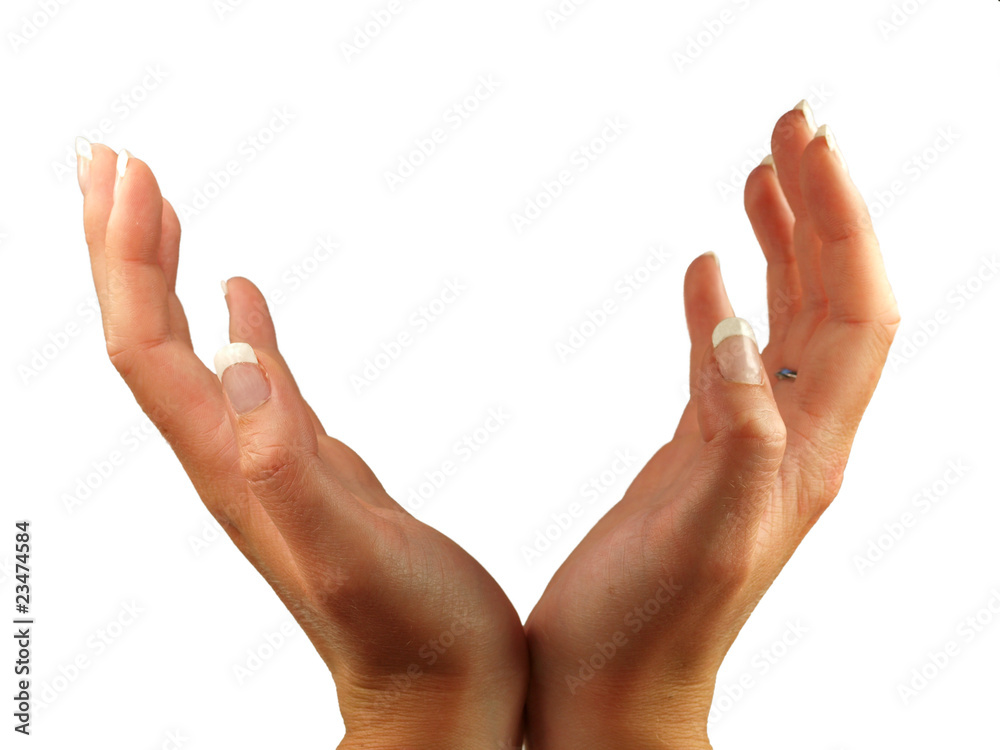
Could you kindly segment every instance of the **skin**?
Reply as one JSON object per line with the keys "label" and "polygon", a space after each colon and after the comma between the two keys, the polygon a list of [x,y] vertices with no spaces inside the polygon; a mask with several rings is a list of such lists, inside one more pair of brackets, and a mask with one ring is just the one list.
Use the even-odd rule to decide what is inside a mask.
{"label": "skin", "polygon": [[116,189],[116,153],[95,143],[84,193],[84,222],[109,357],[146,413],[171,445],[209,511],[294,615],[332,672],[347,733],[340,748],[421,748],[520,747],[529,661],[521,620],[500,587],[474,559],[450,539],[412,517],[389,497],[367,465],[349,448],[328,434],[302,397],[276,343],[274,328],[261,292],[245,278],[229,280],[230,339],[252,345],[270,386],[270,399],[254,410],[237,416],[217,378],[194,353],[184,312],[175,292],[180,231],[175,211],[162,197],[153,174],[141,160],[133,157]]}
{"label": "skin", "polygon": [[[771,338],[762,356],[765,377],[759,386],[726,381],[710,341],[717,322],[733,315],[716,261],[705,255],[691,263],[685,282],[685,305],[691,339],[691,398],[675,433],[557,572],[524,627],[498,584],[468,553],[392,501],[361,457],[327,433],[300,393],[280,352],[264,298],[250,281],[236,277],[227,283],[231,341],[251,344],[269,388],[269,399],[238,415],[218,379],[194,354],[183,308],[174,291],[181,227],[147,165],[133,156],[116,187],[116,152],[95,143],[91,162],[81,165],[85,231],[110,359],[139,403],[173,448],[206,506],[297,619],[332,672],[347,732],[340,748],[519,748],[524,738],[532,749],[709,747],[706,728],[717,668],[756,603],[839,490],[854,434],[879,378],[899,317],[864,202],[838,156],[795,109],[778,120],[771,143],[776,167],[760,166],[748,177],[745,208],[766,257]],[[773,373],[786,366],[800,371],[797,381],[777,381]]]}
{"label": "skin", "polygon": [[[762,354],[766,377],[760,386],[724,381],[712,349],[711,334],[718,321],[733,315],[717,263],[705,255],[692,263],[685,278],[685,306],[691,340],[691,399],[670,442],[653,456],[618,503],[598,523],[556,573],[525,625],[533,663],[528,708],[528,744],[532,749],[710,748],[706,727],[718,668],[745,621],[803,538],[838,493],[858,424],[875,388],[900,320],[866,206],[838,154],[814,131],[800,110],[792,110],[778,120],[771,140],[775,167],[761,165],[749,175],[745,193],[746,211],[766,257],[771,339]],[[579,661],[609,654],[618,631],[628,639],[601,668],[588,673]],[[798,371],[797,380],[777,380],[776,373],[785,366]]]}

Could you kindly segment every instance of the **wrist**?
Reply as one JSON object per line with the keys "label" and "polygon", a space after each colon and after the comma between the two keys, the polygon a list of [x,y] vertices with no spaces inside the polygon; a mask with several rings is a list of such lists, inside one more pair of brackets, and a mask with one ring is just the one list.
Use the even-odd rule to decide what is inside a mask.
{"label": "wrist", "polygon": [[544,687],[533,682],[528,697],[526,736],[528,750],[578,750],[583,747],[592,750],[711,750],[707,727],[715,681],[695,684],[670,685],[637,680],[627,683],[590,685],[571,692],[564,683]]}
{"label": "wrist", "polygon": [[419,684],[419,688],[400,679],[388,687],[358,689],[354,688],[340,699],[346,734],[338,750],[503,750],[521,750],[522,744],[525,689],[523,685],[504,689],[496,674],[491,678]]}

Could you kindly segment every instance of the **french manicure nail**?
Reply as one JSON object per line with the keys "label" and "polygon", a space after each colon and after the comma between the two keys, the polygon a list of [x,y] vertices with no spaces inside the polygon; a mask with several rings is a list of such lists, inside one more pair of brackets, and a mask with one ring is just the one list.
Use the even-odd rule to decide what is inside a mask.
{"label": "french manicure nail", "polygon": [[775,164],[774,159],[772,154],[767,154],[761,161],[759,166],[769,166],[773,169],[775,169]]}
{"label": "french manicure nail", "polygon": [[713,331],[712,338],[715,358],[721,375],[726,381],[757,385],[762,384],[763,367],[753,329],[747,321],[736,317],[723,319]]}
{"label": "french manicure nail", "polygon": [[703,256],[710,256],[715,262],[718,268],[721,270],[721,263],[719,258],[717,254],[713,251],[709,251],[704,253],[703,252]]}
{"label": "french manicure nail", "polygon": [[846,167],[846,163],[835,138],[829,126],[825,124],[817,130],[816,135],[817,138],[824,138],[829,148],[837,157],[842,166]]}
{"label": "french manicure nail", "polygon": [[85,195],[89,186],[90,172],[90,167],[92,159],[92,152],[91,143],[84,137],[78,136],[75,140],[75,148],[77,156],[77,163],[78,181],[81,193]]}
{"label": "french manicure nail", "polygon": [[125,175],[128,162],[131,155],[127,150],[123,149],[119,153],[116,164],[116,176],[114,188],[116,193],[119,184]]}
{"label": "french manicure nail", "polygon": [[242,415],[256,408],[268,400],[270,396],[270,386],[262,370],[252,347],[245,343],[231,343],[219,349],[214,358],[215,369],[234,410],[238,415]]}
{"label": "french manicure nail", "polygon": [[814,131],[816,128],[816,121],[811,107],[806,99],[803,99],[796,105],[794,109],[799,110],[803,113],[806,122],[810,129]]}
{"label": "french manicure nail", "polygon": [[222,280],[221,282],[221,286],[224,297],[228,297],[228,284],[227,280]]}

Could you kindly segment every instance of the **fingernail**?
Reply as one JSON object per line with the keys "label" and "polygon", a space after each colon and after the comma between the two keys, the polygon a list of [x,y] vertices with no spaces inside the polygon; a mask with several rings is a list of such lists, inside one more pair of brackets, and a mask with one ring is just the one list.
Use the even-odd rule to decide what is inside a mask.
{"label": "fingernail", "polygon": [[75,141],[75,147],[77,158],[78,183],[82,194],[86,195],[87,190],[89,186],[90,172],[90,167],[92,159],[92,151],[91,144],[86,138],[78,136]]}
{"label": "fingernail", "polygon": [[228,284],[227,280],[222,280],[221,282],[221,286],[224,297],[228,297]]}
{"label": "fingernail", "polygon": [[253,410],[268,400],[270,395],[270,386],[260,366],[252,347],[245,343],[232,343],[219,349],[214,358],[215,369],[221,381],[224,390],[237,414],[242,415]]}
{"label": "fingernail", "polygon": [[824,124],[816,132],[816,138],[824,138],[829,148],[837,157],[842,166],[846,167],[846,163],[835,138],[829,126]]}
{"label": "fingernail", "polygon": [[715,356],[720,373],[725,380],[738,383],[758,385],[762,384],[763,367],[753,329],[747,321],[736,317],[723,319],[713,331],[712,340]]}
{"label": "fingernail", "polygon": [[117,192],[118,186],[121,180],[124,178],[128,162],[131,155],[127,150],[123,149],[119,152],[116,165],[116,178],[115,180],[114,191]]}
{"label": "fingernail", "polygon": [[796,105],[794,109],[799,110],[803,113],[807,124],[811,130],[816,130],[816,121],[811,107],[805,98]]}
{"label": "fingernail", "polygon": [[721,270],[721,263],[719,258],[716,253],[712,251],[704,252],[702,256],[710,256],[715,262],[718,268]]}
{"label": "fingernail", "polygon": [[765,165],[769,166],[773,169],[775,169],[775,164],[774,159],[772,154],[767,154],[761,161],[759,166],[765,166]]}

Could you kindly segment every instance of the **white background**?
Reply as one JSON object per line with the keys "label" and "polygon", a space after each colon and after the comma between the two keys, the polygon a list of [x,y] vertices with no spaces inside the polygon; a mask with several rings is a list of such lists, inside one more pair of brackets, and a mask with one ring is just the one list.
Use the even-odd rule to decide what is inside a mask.
{"label": "white background", "polygon": [[[500,582],[525,618],[554,570],[673,430],[687,396],[687,353],[680,284],[687,264],[700,253],[716,250],[737,313],[755,322],[765,342],[764,263],[742,208],[742,177],[765,154],[775,120],[804,96],[831,127],[869,204],[905,323],[857,439],[841,495],[796,554],[741,633],[719,677],[711,736],[717,748],[1000,747],[995,718],[1000,641],[1000,587],[997,487],[997,279],[979,280],[997,260],[997,4],[907,1],[658,3],[591,0],[554,25],[549,2],[404,1],[389,25],[348,61],[343,47],[385,2],[242,2],[225,14],[210,0],[152,4],[105,0],[7,0],[0,18],[4,154],[0,171],[5,495],[0,516],[0,612],[12,618],[14,519],[32,520],[35,691],[51,700],[34,712],[33,735],[2,746],[172,748],[169,732],[181,731],[183,748],[333,747],[342,735],[334,688],[324,665],[271,590],[215,526],[165,442],[153,431],[106,358],[83,235],[71,142],[78,133],[129,150],[152,165],[165,195],[186,214],[178,288],[204,362],[227,340],[220,279],[242,274],[285,299],[273,309],[283,352],[326,428],[360,452],[396,499],[405,499],[495,407],[511,419],[416,513],[470,550]],[[360,395],[350,380],[454,278],[468,290]],[[511,220],[605,125],[617,116],[626,131],[520,234]],[[522,551],[621,451],[641,459],[530,565]],[[620,309],[580,351],[563,361],[555,349],[609,295]],[[446,141],[394,192],[384,178],[437,126]],[[641,266],[653,246],[665,248],[671,259],[627,302],[614,291],[617,281]],[[960,653],[908,702],[898,692],[950,640]],[[233,671],[287,622],[285,643],[242,683]],[[457,129],[445,114],[475,91],[481,75],[500,84]],[[133,601],[142,613],[100,652],[98,635]],[[4,697],[14,688],[12,638],[0,650]],[[291,113],[292,123],[271,138],[265,131],[276,108]],[[916,519],[899,540],[880,536],[907,511]],[[211,185],[230,159],[240,170],[220,191]],[[92,473],[117,449],[123,458],[106,479]],[[959,623],[979,612],[985,624],[970,641]],[[65,503],[87,481],[100,485],[71,510]],[[322,237],[339,245],[322,263],[313,256]],[[858,568],[873,543],[886,548],[878,562]],[[789,646],[782,643],[790,624],[808,631]],[[74,676],[69,666],[81,654],[90,666]],[[0,731],[13,735],[9,699]],[[915,498],[926,489],[937,500],[928,509]],[[717,37],[703,31],[728,12]],[[248,146],[250,135],[270,142],[261,151]]]}

